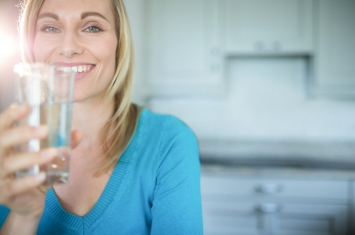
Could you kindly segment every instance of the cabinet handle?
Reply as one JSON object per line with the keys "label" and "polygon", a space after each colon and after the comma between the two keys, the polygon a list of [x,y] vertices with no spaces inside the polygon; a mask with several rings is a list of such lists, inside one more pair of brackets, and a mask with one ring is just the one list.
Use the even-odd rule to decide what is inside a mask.
{"label": "cabinet handle", "polygon": [[267,214],[271,214],[280,213],[282,209],[282,206],[278,204],[260,204],[262,205],[257,205],[255,208],[256,212]]}
{"label": "cabinet handle", "polygon": [[283,190],[283,186],[278,184],[268,184],[264,185],[260,185],[255,188],[256,192],[264,194],[274,194],[281,193]]}

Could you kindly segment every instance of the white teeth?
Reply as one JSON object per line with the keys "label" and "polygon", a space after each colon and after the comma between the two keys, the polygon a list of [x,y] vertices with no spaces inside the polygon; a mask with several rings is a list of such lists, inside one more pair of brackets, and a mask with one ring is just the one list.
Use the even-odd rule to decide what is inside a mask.
{"label": "white teeth", "polygon": [[59,67],[58,66],[57,71],[64,72],[70,72],[71,68],[69,67]]}
{"label": "white teeth", "polygon": [[[89,65],[83,65],[81,66],[72,66],[71,68],[73,72],[78,73],[89,71],[91,68],[91,66]],[[58,70],[60,71],[64,71],[62,72],[66,71],[66,67],[59,67]]]}

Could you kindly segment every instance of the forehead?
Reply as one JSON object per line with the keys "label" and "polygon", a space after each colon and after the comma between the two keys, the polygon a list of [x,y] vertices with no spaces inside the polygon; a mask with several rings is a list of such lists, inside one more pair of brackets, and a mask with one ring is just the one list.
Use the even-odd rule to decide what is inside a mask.
{"label": "forehead", "polygon": [[113,10],[111,0],[45,0],[41,7],[39,14],[44,13],[52,13],[56,14],[61,18],[80,18],[82,12],[97,12],[103,15],[108,19],[113,21],[114,19]]}

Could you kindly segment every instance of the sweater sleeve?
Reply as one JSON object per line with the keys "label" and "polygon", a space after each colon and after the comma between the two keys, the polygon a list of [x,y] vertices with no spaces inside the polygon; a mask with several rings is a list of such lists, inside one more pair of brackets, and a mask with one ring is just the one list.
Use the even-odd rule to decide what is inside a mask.
{"label": "sweater sleeve", "polygon": [[195,135],[186,125],[176,118],[171,117],[167,123],[160,143],[160,159],[158,163],[156,183],[152,208],[152,222],[151,235],[162,235],[167,234],[172,235],[176,234],[183,235],[196,235],[203,234],[202,223],[202,214],[200,188],[200,167],[198,145]]}

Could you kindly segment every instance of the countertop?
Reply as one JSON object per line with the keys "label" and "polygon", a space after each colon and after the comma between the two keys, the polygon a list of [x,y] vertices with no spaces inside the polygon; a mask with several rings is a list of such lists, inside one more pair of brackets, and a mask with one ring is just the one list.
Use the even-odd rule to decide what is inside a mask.
{"label": "countertop", "polygon": [[270,178],[277,177],[315,179],[338,180],[355,180],[355,143],[299,143],[291,142],[287,143],[275,142],[220,141],[214,140],[199,140],[200,156],[202,167],[202,171],[205,173],[223,172],[228,173],[237,174],[241,177],[266,177]]}
{"label": "countertop", "polygon": [[218,173],[236,175],[240,178],[277,179],[289,179],[312,180],[355,180],[355,170],[336,170],[302,169],[298,169],[287,167],[278,168],[266,167],[261,168],[249,167],[245,167],[243,166],[239,167],[231,165],[228,166],[224,165],[212,164],[208,164],[202,163],[201,168],[202,174],[220,174]]}

